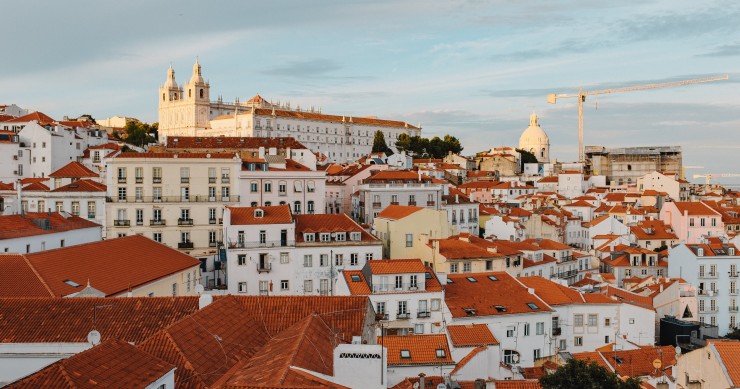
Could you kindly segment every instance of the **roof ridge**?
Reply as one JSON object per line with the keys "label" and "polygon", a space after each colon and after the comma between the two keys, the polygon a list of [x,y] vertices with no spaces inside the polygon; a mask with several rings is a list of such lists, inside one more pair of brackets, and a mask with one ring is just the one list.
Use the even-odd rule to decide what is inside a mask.
{"label": "roof ridge", "polygon": [[[62,359],[57,366],[61,375],[63,376],[70,386],[72,388],[76,388],[78,387],[72,379],[64,367],[64,365],[65,364],[61,363],[67,359]],[[32,373],[35,374],[37,373]]]}
{"label": "roof ridge", "polygon": [[[201,385],[205,386],[205,382],[201,379],[200,375],[187,357],[179,346],[176,340],[172,336],[169,331],[174,325],[183,321],[187,318],[193,316],[191,314],[172,324],[168,327],[161,330],[168,341],[170,342],[177,353],[182,359],[184,361],[183,366],[189,369],[192,371],[192,375],[186,379],[190,380],[195,377],[199,381]],[[156,335],[155,335],[146,340],[153,339]]]}
{"label": "roof ridge", "polygon": [[[290,353],[288,360],[288,364],[289,368],[284,371],[280,380],[282,383],[290,370],[290,367],[293,366],[293,362],[297,356],[298,352],[302,349],[302,345],[307,339],[306,334],[313,321],[317,319],[318,314],[312,313],[302,320],[306,323],[302,325],[302,328],[297,336],[299,337],[298,342],[295,343],[295,347]],[[291,327],[287,327],[285,331],[289,330]],[[323,358],[322,361],[323,364]]]}
{"label": "roof ridge", "polygon": [[57,297],[33,265],[28,259],[25,254],[20,254],[21,256],[32,271],[34,274],[39,280],[44,287],[49,293],[51,297]]}
{"label": "roof ridge", "polygon": [[453,375],[463,367],[476,355],[482,351],[483,351],[487,348],[484,346],[480,346],[476,347],[469,353],[458,362],[455,367],[449,374],[451,376]]}

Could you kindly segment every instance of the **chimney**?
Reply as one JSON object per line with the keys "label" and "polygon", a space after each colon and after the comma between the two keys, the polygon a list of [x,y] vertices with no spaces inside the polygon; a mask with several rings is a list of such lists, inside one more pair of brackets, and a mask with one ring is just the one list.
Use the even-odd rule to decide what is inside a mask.
{"label": "chimney", "polygon": [[260,146],[258,150],[258,158],[263,159],[264,159],[265,155],[265,150],[264,146]]}
{"label": "chimney", "polygon": [[22,188],[21,181],[19,178],[16,182],[17,194],[18,202],[17,207],[18,211],[22,214]]}
{"label": "chimney", "polygon": [[420,373],[419,376],[419,385],[420,389],[425,389],[425,375],[424,373]]}

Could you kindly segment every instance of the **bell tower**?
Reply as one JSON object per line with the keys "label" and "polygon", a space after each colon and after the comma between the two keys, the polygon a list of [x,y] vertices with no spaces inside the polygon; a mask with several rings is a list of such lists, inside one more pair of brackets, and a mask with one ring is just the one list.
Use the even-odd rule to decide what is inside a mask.
{"label": "bell tower", "polygon": [[161,133],[167,136],[167,130],[178,127],[179,118],[178,113],[179,108],[182,104],[183,94],[183,90],[177,83],[175,79],[175,72],[171,63],[167,73],[166,83],[160,85],[158,98],[159,104],[159,123],[160,129],[165,129]]}
{"label": "bell tower", "polygon": [[201,73],[201,66],[197,58],[193,68],[190,80],[185,85],[187,108],[187,126],[196,129],[204,129],[209,127],[210,117],[210,96],[209,98],[210,87],[209,83],[204,80]]}

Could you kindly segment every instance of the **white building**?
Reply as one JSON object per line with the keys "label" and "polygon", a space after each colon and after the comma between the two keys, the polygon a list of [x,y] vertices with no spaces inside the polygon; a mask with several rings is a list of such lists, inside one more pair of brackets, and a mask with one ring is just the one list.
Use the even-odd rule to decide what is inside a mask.
{"label": "white building", "polygon": [[698,321],[717,326],[721,337],[737,326],[739,291],[738,283],[740,276],[738,269],[740,262],[740,254],[736,246],[719,237],[712,237],[703,240],[696,244],[681,244],[669,250],[668,275],[673,278],[682,278],[698,289]]}
{"label": "white building", "polygon": [[28,212],[23,214],[7,215],[0,215],[0,252],[11,253],[31,253],[97,241],[101,241],[101,226],[82,218],[65,213],[51,212]]}
{"label": "white building", "polygon": [[383,328],[385,335],[400,335],[438,333],[440,328],[434,324],[443,321],[442,306],[444,296],[441,284],[433,270],[425,266],[420,259],[385,259],[367,261],[361,270],[344,270],[339,278],[336,291],[336,295],[347,295],[368,296],[380,320],[384,321]]}
{"label": "white building", "polygon": [[382,247],[380,242],[345,215],[292,215],[288,204],[265,207],[227,208],[224,215],[224,233],[226,246],[228,289],[231,294],[243,293],[254,295],[300,295],[307,294],[334,295],[339,272],[343,270],[360,270],[368,260],[381,257]]}
{"label": "white building", "polygon": [[395,140],[402,133],[412,136],[419,136],[422,128],[398,121],[378,119],[374,117],[358,117],[322,114],[320,108],[291,108],[290,103],[270,103],[258,95],[243,104],[237,101],[233,104],[210,100],[210,84],[202,78],[200,63],[195,62],[190,81],[181,86],[176,83],[174,69],[169,68],[166,82],[159,89],[159,132],[163,139],[173,136],[222,136],[245,137],[294,137],[313,151],[323,154],[331,161],[351,162],[371,152],[375,131],[384,132],[387,145],[395,151]]}

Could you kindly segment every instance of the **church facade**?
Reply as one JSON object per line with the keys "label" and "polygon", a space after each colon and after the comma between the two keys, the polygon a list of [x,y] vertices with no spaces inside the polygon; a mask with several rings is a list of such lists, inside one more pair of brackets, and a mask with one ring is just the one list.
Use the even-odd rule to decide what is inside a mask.
{"label": "church facade", "polygon": [[421,128],[401,121],[379,119],[375,117],[358,117],[325,114],[319,109],[302,110],[298,107],[291,108],[289,103],[269,102],[258,95],[245,102],[224,103],[220,98],[215,101],[210,101],[210,84],[202,78],[200,63],[195,62],[190,80],[181,86],[177,84],[172,66],[168,70],[166,83],[160,86],[159,101],[159,126],[160,142],[174,136],[278,137],[293,137],[314,152],[321,153],[330,162],[351,162],[371,152],[375,131],[383,131],[387,145],[396,152],[395,141],[402,132],[412,137],[421,135]]}
{"label": "church facade", "polygon": [[543,129],[540,127],[538,117],[535,112],[530,117],[530,124],[521,135],[519,142],[519,148],[534,154],[539,163],[550,163],[550,158],[549,154],[550,148],[549,138]]}

